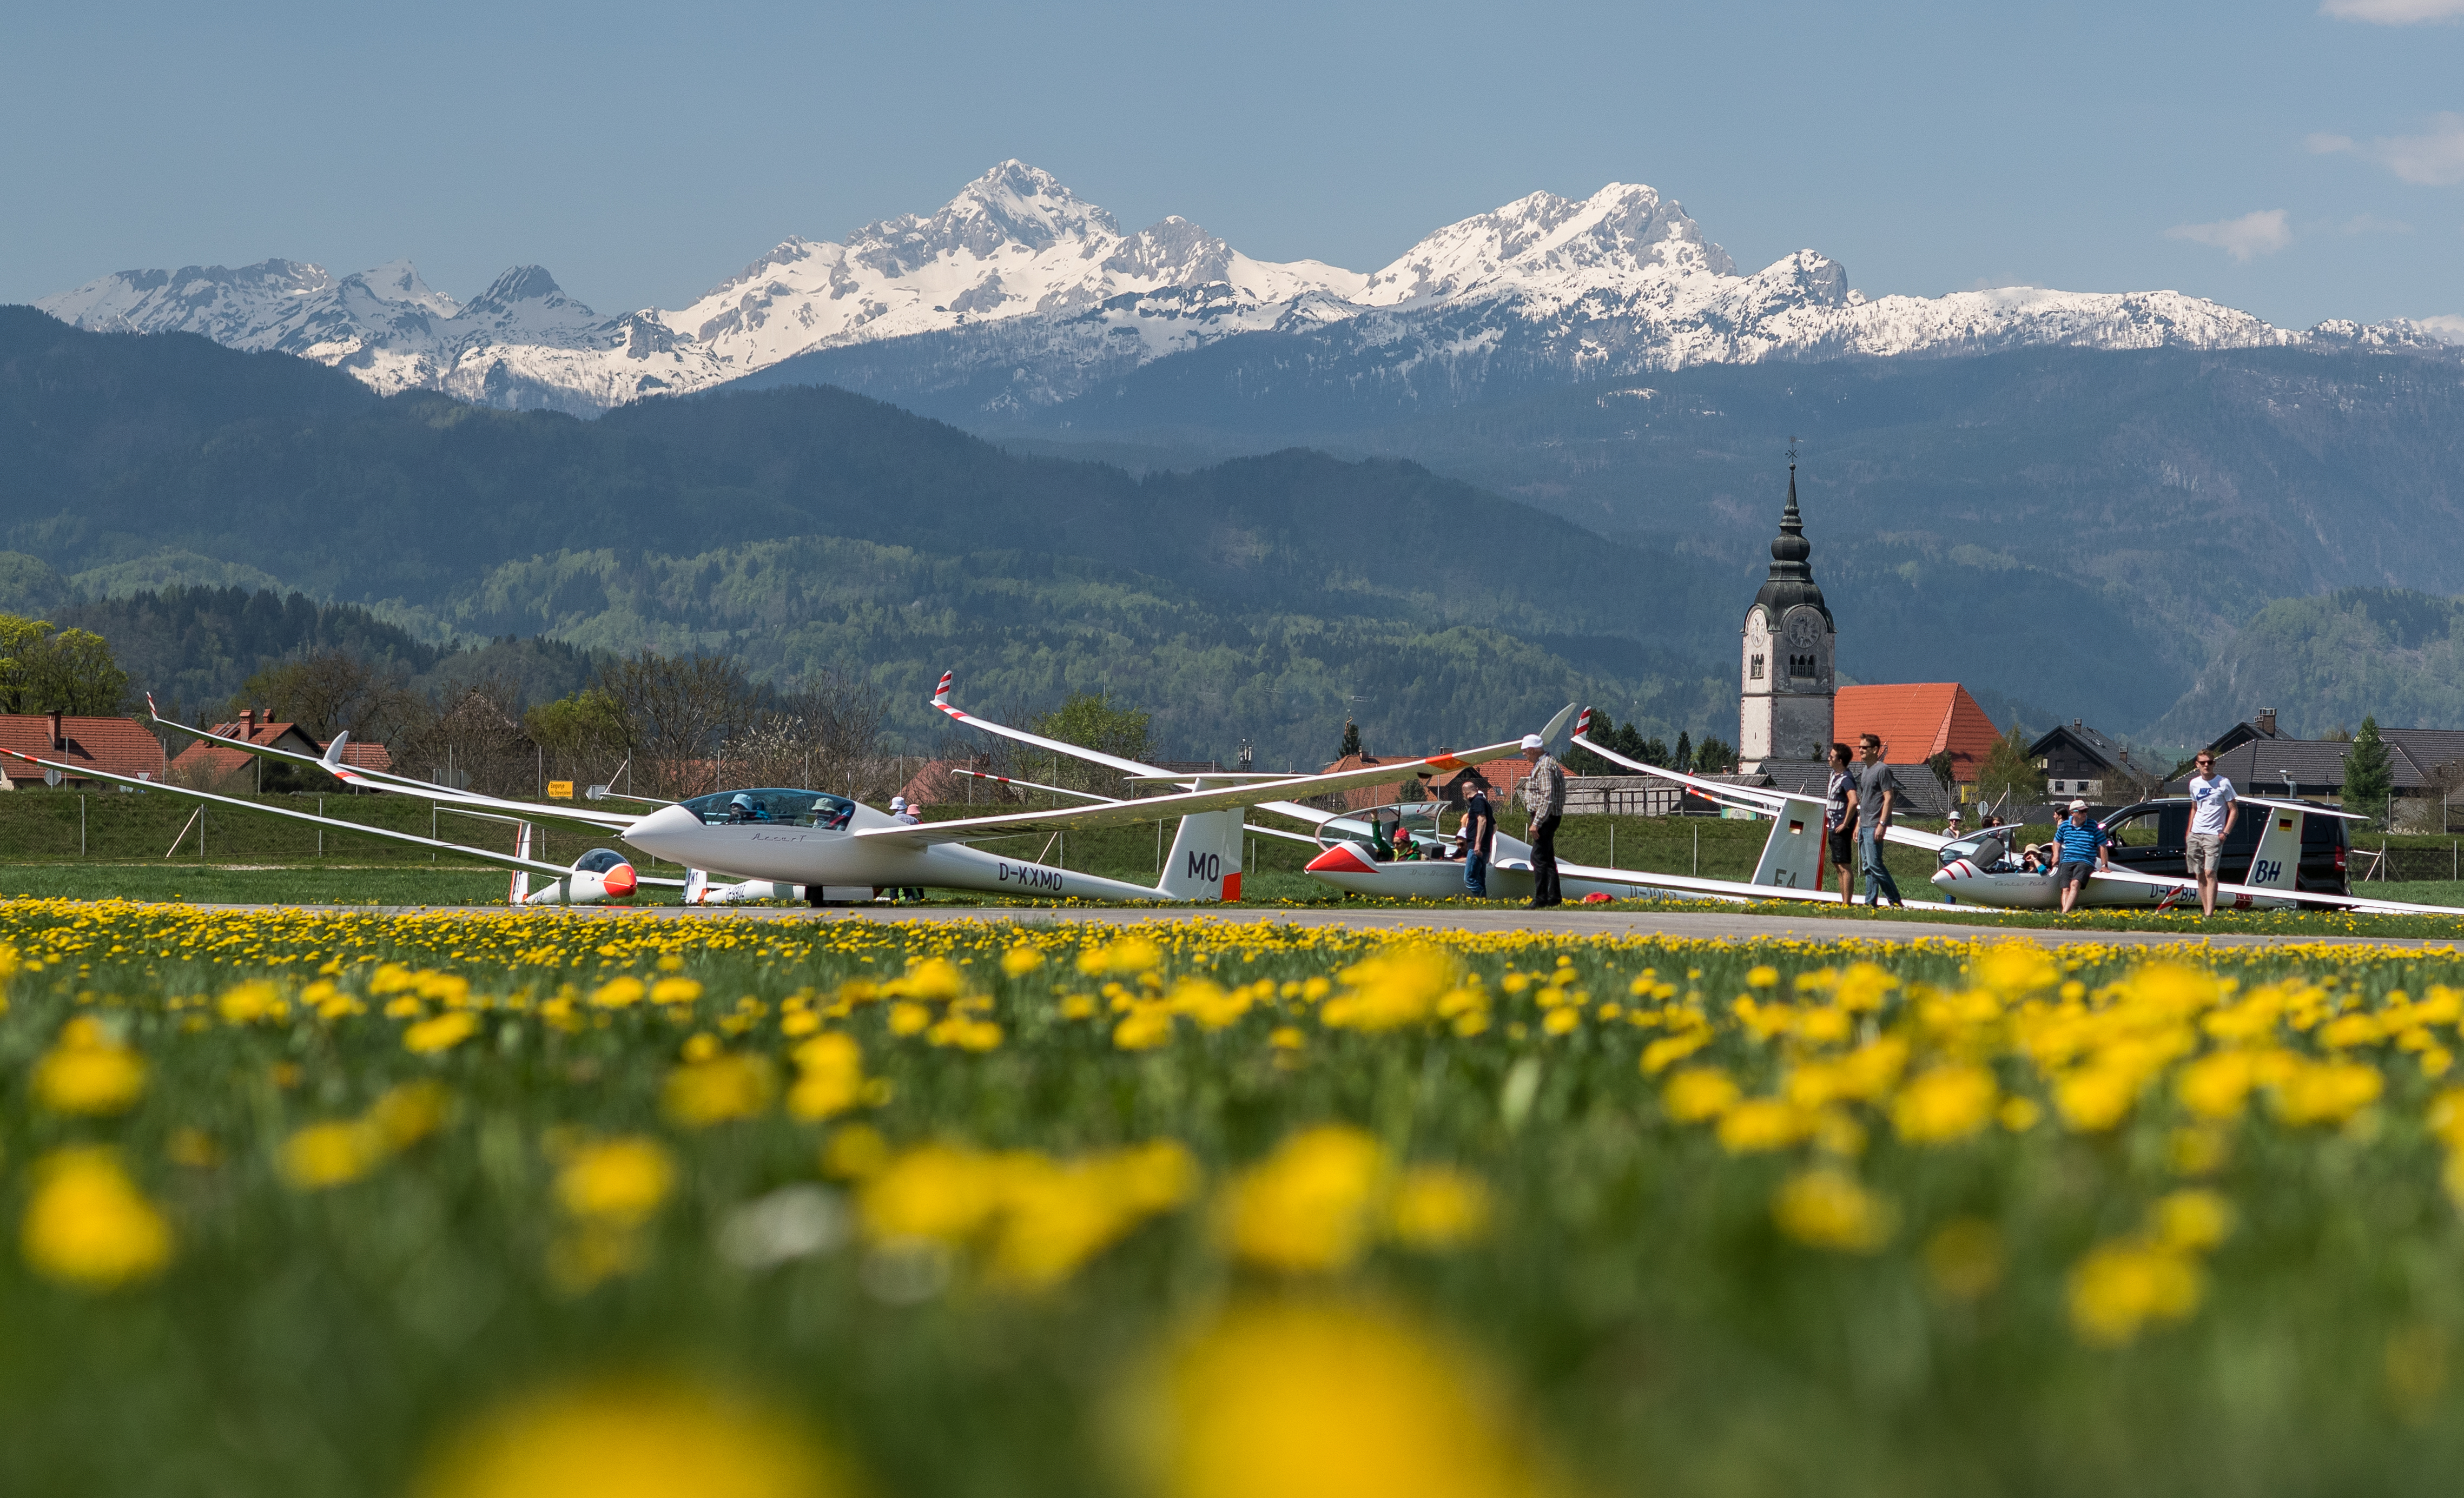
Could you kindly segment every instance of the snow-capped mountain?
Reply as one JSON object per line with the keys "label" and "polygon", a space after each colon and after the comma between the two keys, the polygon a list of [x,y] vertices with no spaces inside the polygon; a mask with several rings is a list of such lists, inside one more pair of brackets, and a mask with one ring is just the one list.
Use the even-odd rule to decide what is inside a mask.
{"label": "snow-capped mountain", "polygon": [[1870,355],[1967,354],[2035,345],[2242,347],[2307,342],[2419,347],[2436,341],[2411,324],[2328,324],[2304,335],[2181,293],[2081,293],[2026,289],[1865,299],[1837,263],[1808,249],[1748,275],[1678,206],[1647,186],[1613,184],[1582,201],[1541,192],[1443,228],[1368,275],[1313,261],[1259,262],[1178,216],[1130,233],[1045,172],[1012,160],[991,169],[935,212],[867,224],[839,244],[791,237],[686,308],[604,317],[565,295],[543,268],[517,267],[465,305],[428,289],[406,261],[340,278],[301,262],[118,272],[36,304],[80,328],[196,332],[235,348],[280,350],[345,368],[381,392],[425,387],[489,403],[596,412],[649,394],[690,391],[768,370],[767,383],[822,368],[882,394],[966,391],[965,404],[991,414],[1056,404],[1133,368],[1245,334],[1298,333],[1372,382],[1399,382],[1435,401],[1470,400],[1497,374],[1573,380],[1716,362]]}

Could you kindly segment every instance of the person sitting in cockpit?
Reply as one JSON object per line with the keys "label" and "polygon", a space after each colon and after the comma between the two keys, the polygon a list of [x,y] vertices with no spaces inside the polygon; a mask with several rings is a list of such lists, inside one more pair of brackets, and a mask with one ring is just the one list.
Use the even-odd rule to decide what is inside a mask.
{"label": "person sitting in cockpit", "polygon": [[747,792],[737,792],[730,801],[730,820],[738,823],[767,822],[771,819],[764,805],[755,801]]}
{"label": "person sitting in cockpit", "polygon": [[1400,831],[1399,814],[1382,811],[1372,814],[1370,851],[1375,861],[1381,862],[1393,860],[1397,855],[1393,834]]}

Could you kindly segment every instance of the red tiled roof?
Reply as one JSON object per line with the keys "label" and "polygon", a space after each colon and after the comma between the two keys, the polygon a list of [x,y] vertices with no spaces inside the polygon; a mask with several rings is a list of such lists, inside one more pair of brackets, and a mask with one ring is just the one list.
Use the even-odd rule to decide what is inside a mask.
{"label": "red tiled roof", "polygon": [[[52,717],[47,714],[0,714],[0,749],[40,755],[65,764],[81,765],[122,775],[163,778],[167,768],[161,743],[139,722],[126,718],[63,716],[59,721],[65,748],[54,749]],[[4,759],[0,766],[11,778],[40,781],[44,771],[20,759]],[[83,778],[64,771],[64,782],[77,783]]]}
{"label": "red tiled roof", "polygon": [[[226,722],[212,727],[214,736],[321,757],[325,747],[293,722]],[[217,779],[231,775],[247,766],[253,756],[236,749],[195,739],[170,761],[170,768]],[[344,747],[342,762],[356,768],[388,771],[393,764],[386,745],[353,741]]]}
{"label": "red tiled roof", "polygon": [[1843,686],[1838,689],[1834,707],[1834,737],[1855,752],[1859,737],[1871,731],[1883,740],[1885,761],[1894,764],[1920,763],[1947,749],[1952,756],[1954,779],[1972,782],[1984,758],[2001,735],[1977,702],[1957,683],[1937,683]]}

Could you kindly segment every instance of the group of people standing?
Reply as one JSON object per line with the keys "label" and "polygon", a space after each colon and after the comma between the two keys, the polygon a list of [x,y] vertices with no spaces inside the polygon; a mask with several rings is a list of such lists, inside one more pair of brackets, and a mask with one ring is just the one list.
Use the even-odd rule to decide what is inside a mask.
{"label": "group of people standing", "polygon": [[1878,905],[1885,896],[1893,907],[1903,906],[1903,899],[1884,861],[1881,849],[1902,787],[1892,770],[1882,759],[1883,745],[1877,734],[1865,733],[1859,738],[1859,759],[1853,760],[1845,743],[1833,742],[1826,756],[1829,770],[1824,824],[1827,856],[1837,869],[1841,900],[1853,902],[1852,866],[1863,874],[1868,906]]}
{"label": "group of people standing", "polygon": [[[1563,767],[1547,752],[1544,739],[1532,733],[1522,740],[1522,752],[1530,766],[1521,789],[1531,818],[1528,832],[1533,879],[1532,909],[1545,908],[1562,903],[1554,841],[1564,810],[1566,776]],[[1486,899],[1486,883],[1498,825],[1485,782],[1475,774],[1467,774],[1461,783],[1464,811],[1457,836],[1464,867],[1463,888],[1470,897]]]}

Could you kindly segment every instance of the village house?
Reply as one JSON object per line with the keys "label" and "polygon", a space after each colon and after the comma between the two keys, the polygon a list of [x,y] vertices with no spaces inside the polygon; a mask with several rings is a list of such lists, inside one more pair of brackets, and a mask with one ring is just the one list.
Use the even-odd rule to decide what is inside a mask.
{"label": "village house", "polygon": [[[141,779],[162,780],[167,768],[162,743],[140,723],[127,718],[70,716],[56,713],[0,715],[0,752],[39,756],[58,762]],[[14,789],[18,783],[44,785],[44,770],[24,760],[0,755],[0,789]],[[110,784],[65,771],[63,785],[84,790]]]}
{"label": "village house", "polygon": [[[189,784],[226,785],[246,773],[252,790],[281,789],[297,777],[293,768],[200,739],[192,741],[169,763],[169,771]],[[212,726],[213,736],[321,758],[325,746],[295,722],[276,722],[261,709],[248,708],[236,720]],[[384,771],[393,767],[386,746],[354,740],[344,747],[342,763],[360,769]]]}

